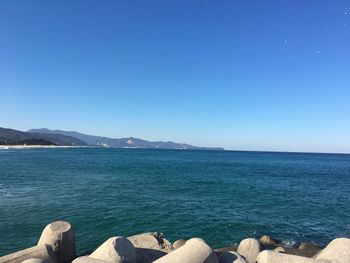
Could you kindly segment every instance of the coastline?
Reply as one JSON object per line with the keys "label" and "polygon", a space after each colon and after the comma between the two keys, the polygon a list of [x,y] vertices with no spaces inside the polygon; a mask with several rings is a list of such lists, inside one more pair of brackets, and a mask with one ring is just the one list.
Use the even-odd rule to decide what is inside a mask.
{"label": "coastline", "polygon": [[0,256],[0,263],[106,263],[110,262],[127,263],[256,263],[313,263],[350,263],[350,238],[335,238],[325,248],[313,243],[301,243],[292,248],[285,247],[281,243],[270,236],[265,235],[258,239],[249,237],[242,240],[239,244],[219,249],[214,249],[203,239],[196,237],[192,237],[188,239],[179,239],[173,242],[166,239],[163,233],[157,232],[148,232],[127,237],[119,236],[112,236],[108,238],[93,251],[77,252],[76,247],[76,234],[70,223],[63,221],[56,221],[49,224],[44,228],[36,245],[7,255]]}
{"label": "coastline", "polygon": [[0,150],[15,149],[29,149],[44,148],[48,149],[61,148],[95,148],[92,146],[67,146],[49,145],[0,145]]}

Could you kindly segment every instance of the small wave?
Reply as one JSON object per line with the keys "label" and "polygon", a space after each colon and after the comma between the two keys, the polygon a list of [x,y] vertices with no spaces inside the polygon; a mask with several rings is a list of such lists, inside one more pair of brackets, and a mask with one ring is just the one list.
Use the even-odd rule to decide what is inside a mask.
{"label": "small wave", "polygon": [[297,242],[295,240],[291,239],[285,239],[280,242],[286,247],[291,248],[295,246]]}

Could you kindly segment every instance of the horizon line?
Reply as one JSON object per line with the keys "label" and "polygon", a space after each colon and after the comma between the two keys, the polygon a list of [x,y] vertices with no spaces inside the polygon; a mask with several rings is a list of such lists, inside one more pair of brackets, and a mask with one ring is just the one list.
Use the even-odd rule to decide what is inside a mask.
{"label": "horizon line", "polygon": [[[349,155],[350,152],[335,152],[313,151],[301,151],[297,150],[293,151],[283,150],[261,150],[257,149],[253,150],[243,149],[228,149],[224,147],[220,146],[198,146],[188,142],[178,142],[167,139],[163,141],[159,139],[158,141],[167,142],[173,142],[181,144],[188,144],[192,146],[198,147],[209,148],[223,148],[218,150],[213,151],[221,151],[244,152],[255,152],[278,153],[290,153],[311,154],[328,154]],[[126,137],[111,137],[103,135],[93,135],[89,133],[86,133],[74,130],[67,130],[67,132],[75,132],[90,136],[103,137],[111,139],[126,139],[128,138],[139,139],[152,142],[158,142],[157,140],[149,139],[142,139],[144,138],[130,136]],[[26,130],[22,130],[13,128],[5,127],[2,126],[2,128],[16,130],[24,132],[28,132],[34,129],[44,129],[52,131],[65,131],[65,130],[54,128],[56,129],[44,128],[46,127],[38,128],[31,128]],[[185,150],[200,151],[206,151],[206,149],[200,150],[202,149],[187,149]],[[147,148],[134,147],[130,149],[147,149]],[[159,149],[162,150],[184,150],[182,149]],[[108,147],[111,148],[122,148],[120,147]],[[99,147],[97,146],[89,146],[92,147]]]}

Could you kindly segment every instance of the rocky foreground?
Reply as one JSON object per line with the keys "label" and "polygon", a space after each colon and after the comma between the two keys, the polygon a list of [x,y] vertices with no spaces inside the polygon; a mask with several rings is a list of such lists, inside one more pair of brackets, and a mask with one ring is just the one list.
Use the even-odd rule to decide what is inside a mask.
{"label": "rocky foreground", "polygon": [[341,238],[335,239],[324,248],[311,243],[303,243],[297,248],[289,248],[285,247],[269,236],[264,236],[259,240],[252,238],[243,239],[238,246],[235,246],[214,250],[203,240],[199,238],[194,238],[187,240],[181,239],[176,241],[172,244],[160,233],[146,233],[125,238],[119,236],[110,238],[93,251],[79,256],[76,255],[75,241],[75,232],[69,223],[62,221],[56,221],[46,226],[42,233],[37,245],[5,256],[0,257],[0,263],[93,263],[152,263],[264,263],[350,263],[350,239],[346,238]]}

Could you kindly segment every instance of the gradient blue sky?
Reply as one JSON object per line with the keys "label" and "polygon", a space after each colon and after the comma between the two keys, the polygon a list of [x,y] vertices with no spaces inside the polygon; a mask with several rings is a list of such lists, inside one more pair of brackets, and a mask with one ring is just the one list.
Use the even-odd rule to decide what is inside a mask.
{"label": "gradient blue sky", "polygon": [[127,1],[33,1],[1,0],[0,8],[0,126],[24,130],[43,127],[79,131],[84,133],[114,137],[138,137],[150,140],[169,140],[203,146],[221,146],[228,149],[332,152],[350,152],[350,1],[323,0],[205,1],[171,0]]}

